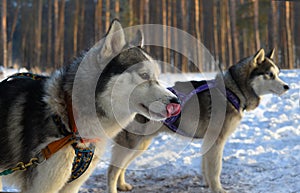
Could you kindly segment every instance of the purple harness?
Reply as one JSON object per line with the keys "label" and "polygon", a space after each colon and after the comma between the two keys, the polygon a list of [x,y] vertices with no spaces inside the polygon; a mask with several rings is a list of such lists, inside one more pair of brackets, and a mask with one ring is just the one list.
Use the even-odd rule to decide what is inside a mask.
{"label": "purple harness", "polygon": [[[212,88],[216,88],[217,86],[214,80],[209,80],[209,81],[193,90],[187,95],[178,91],[171,87],[167,88],[173,93],[180,99],[181,103],[181,109],[183,109],[186,102],[190,100],[192,96],[197,94],[208,90]],[[178,129],[174,124],[181,115],[181,113],[178,114],[178,115],[171,117],[165,120],[164,123],[169,129],[181,135],[189,137],[185,132]],[[237,111],[240,111],[240,100],[232,91],[227,88],[226,87],[225,94],[220,88],[220,90],[226,97],[229,102],[234,106]]]}

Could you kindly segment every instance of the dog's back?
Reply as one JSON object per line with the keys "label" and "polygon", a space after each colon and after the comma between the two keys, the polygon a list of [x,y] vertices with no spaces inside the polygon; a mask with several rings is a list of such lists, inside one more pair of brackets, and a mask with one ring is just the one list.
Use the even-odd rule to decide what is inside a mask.
{"label": "dog's back", "polygon": [[19,161],[28,162],[33,156],[38,144],[43,143],[46,138],[50,136],[54,136],[58,134],[55,129],[49,129],[49,125],[52,121],[46,109],[46,105],[43,101],[43,96],[45,95],[44,86],[47,78],[39,80],[35,80],[25,77],[20,78],[14,78],[11,80],[5,80],[0,83],[0,161],[0,168],[5,168],[15,166]]}

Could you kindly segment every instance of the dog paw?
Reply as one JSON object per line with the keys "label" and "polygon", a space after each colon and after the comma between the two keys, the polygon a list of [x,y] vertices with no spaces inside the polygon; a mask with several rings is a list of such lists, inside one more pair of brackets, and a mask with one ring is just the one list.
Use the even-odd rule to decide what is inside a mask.
{"label": "dog paw", "polygon": [[209,185],[207,184],[201,184],[200,187],[205,188],[209,188]]}
{"label": "dog paw", "polygon": [[133,188],[133,186],[127,183],[123,183],[125,184],[119,184],[118,186],[118,190],[123,191],[131,191]]}
{"label": "dog paw", "polygon": [[205,180],[203,183],[202,182],[200,186],[204,188],[209,188],[209,184],[207,183],[206,182]]}

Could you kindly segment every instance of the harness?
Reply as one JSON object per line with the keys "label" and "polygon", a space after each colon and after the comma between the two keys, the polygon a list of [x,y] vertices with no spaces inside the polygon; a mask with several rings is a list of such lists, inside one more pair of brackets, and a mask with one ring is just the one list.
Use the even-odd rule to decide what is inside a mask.
{"label": "harness", "polygon": [[[61,119],[59,115],[52,115],[52,119],[55,124],[60,131],[65,137],[58,140],[52,142],[45,147],[37,156],[33,158],[27,163],[20,162],[14,167],[0,172],[0,176],[11,174],[16,171],[24,171],[33,165],[37,165],[48,159],[59,150],[68,145],[72,145],[75,151],[75,155],[72,166],[72,172],[68,183],[72,182],[81,176],[88,168],[92,160],[94,154],[95,148],[94,142],[100,141],[97,139],[84,139],[80,137],[76,126],[73,114],[72,106],[72,102],[70,98],[65,94],[65,100],[67,104],[67,109],[69,122],[69,126],[72,130],[71,132],[67,130],[64,124]],[[49,77],[45,76],[29,73],[17,73],[11,76],[10,76],[1,82],[2,83],[11,79],[28,79],[40,81]],[[78,145],[79,141],[81,143],[90,143],[89,147],[82,147]]]}
{"label": "harness", "polygon": [[[193,90],[188,94],[186,96],[186,94],[176,90],[175,88],[171,87],[167,88],[180,99],[181,103],[181,109],[183,109],[185,104],[195,95],[199,93],[204,92],[210,89],[214,88],[218,88],[217,84],[216,84],[215,80],[211,80],[207,81],[203,84]],[[168,118],[162,122],[170,129],[170,130],[181,135],[188,137],[192,137],[184,132],[184,131],[179,129],[174,123],[181,117],[181,113],[178,114],[178,115]],[[237,111],[240,111],[240,100],[230,89],[226,88],[225,91],[223,89],[219,89],[227,99],[234,107]]]}

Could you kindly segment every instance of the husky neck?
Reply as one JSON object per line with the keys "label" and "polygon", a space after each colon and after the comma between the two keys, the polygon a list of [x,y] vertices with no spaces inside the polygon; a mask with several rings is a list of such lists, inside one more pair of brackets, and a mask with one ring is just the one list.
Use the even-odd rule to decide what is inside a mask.
{"label": "husky neck", "polygon": [[[113,137],[124,127],[131,121],[134,119],[135,114],[124,109],[128,108],[119,108],[124,106],[124,104],[120,104],[124,100],[124,96],[122,94],[114,96],[116,101],[120,103],[112,106],[111,99],[112,87],[108,85],[103,93],[96,95],[96,101],[100,101],[96,105],[96,111],[97,117],[90,115],[85,114],[83,120],[88,124],[84,127],[85,131],[80,130],[81,127],[77,128],[79,129],[79,133],[85,136],[96,136],[103,135],[98,131],[103,129],[106,131],[103,131],[106,136]],[[56,114],[61,117],[63,123],[67,126],[69,122],[68,117],[68,113],[66,107],[66,103],[65,98],[66,94],[72,98],[73,88],[73,84],[80,60],[59,70],[55,72],[46,84],[46,97],[44,97],[44,101],[48,104],[48,108],[51,114]],[[118,115],[123,115],[117,117],[113,114],[112,109],[116,108],[119,104]],[[114,82],[119,77],[112,77],[110,81],[106,84],[114,84]],[[92,125],[97,125],[97,122],[100,122],[102,128],[97,128],[93,129]],[[85,96],[88,97],[95,97],[95,96]],[[70,132],[73,129],[69,128]]]}
{"label": "husky neck", "polygon": [[231,70],[227,70],[223,78],[224,78],[225,86],[230,89],[240,98],[241,105],[247,111],[255,109],[259,104],[260,102],[260,98],[255,92],[251,86],[249,81],[249,74],[251,73],[245,71],[245,69],[241,68],[238,67],[239,64],[236,65],[238,66],[232,67],[231,66]]}
{"label": "husky neck", "polygon": [[[122,93],[114,94],[114,92],[119,91],[123,91],[125,88],[118,88],[118,84],[116,83],[120,75],[116,75],[109,78],[110,80],[105,83],[105,89],[103,89],[98,94],[98,89],[95,88],[95,91],[93,92],[95,95],[90,97],[95,97],[95,102],[94,106],[97,117],[93,117],[98,120],[92,120],[93,115],[89,116],[84,115],[84,121],[89,126],[84,126],[85,131],[80,131],[86,136],[91,136],[91,137],[95,136],[104,135],[112,138],[114,137],[133,120],[136,113],[129,112],[129,108],[125,108],[124,105],[129,96],[125,97],[126,93]],[[96,123],[89,125],[90,122],[98,122],[100,123],[100,128],[93,129],[90,125],[97,125]],[[101,77],[100,75],[99,82],[103,82],[107,77]],[[91,112],[88,110],[84,110],[84,112]],[[103,133],[100,133],[99,130],[103,130]],[[90,102],[92,99],[88,97]],[[97,129],[97,132],[93,131]],[[89,127],[90,129],[85,130]],[[82,119],[82,117],[79,118]]]}
{"label": "husky neck", "polygon": [[124,89],[124,85],[118,83],[119,76],[127,76],[123,74],[124,75],[119,75],[111,77],[109,82],[107,82],[105,91],[104,89],[101,93],[96,94],[96,105],[98,117],[100,121],[103,126],[107,125],[105,129],[111,134],[111,137],[115,136],[119,132],[129,124],[134,118],[136,114],[130,110],[129,106],[125,106],[129,103],[129,93],[125,91],[129,88]]}

